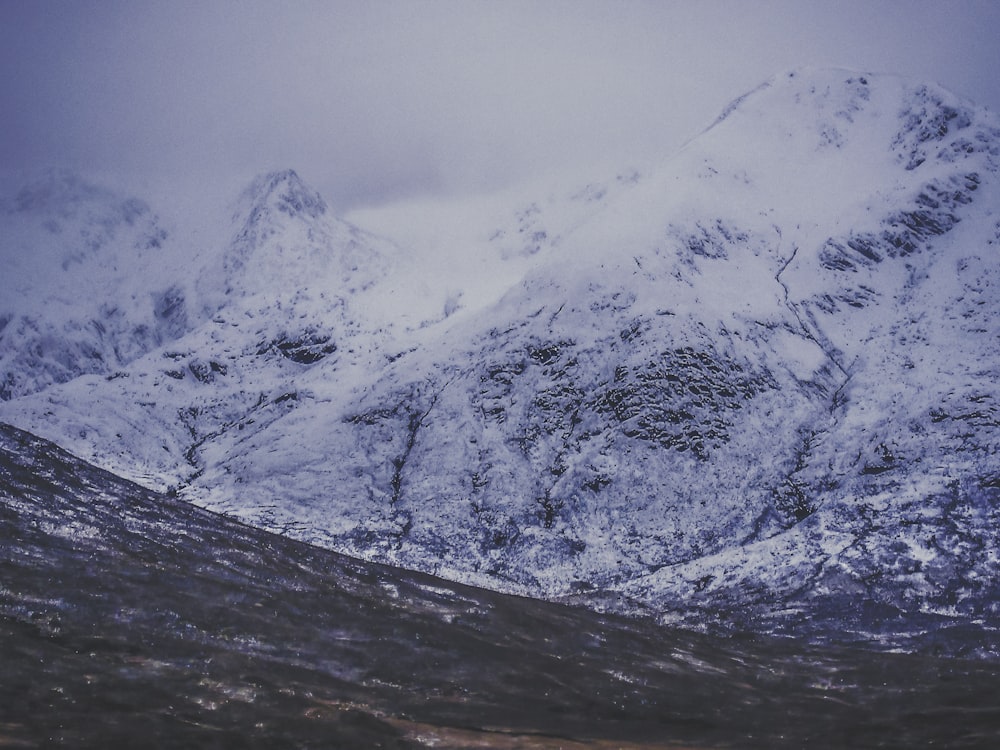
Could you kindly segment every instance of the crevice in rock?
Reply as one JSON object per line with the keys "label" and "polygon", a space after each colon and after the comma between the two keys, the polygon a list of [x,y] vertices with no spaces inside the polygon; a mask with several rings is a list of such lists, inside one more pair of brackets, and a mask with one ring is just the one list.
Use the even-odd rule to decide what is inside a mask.
{"label": "crevice in rock", "polygon": [[850,373],[841,362],[829,345],[824,342],[821,337],[814,333],[803,319],[796,306],[791,300],[789,286],[781,279],[782,275],[795,259],[799,248],[795,244],[791,253],[774,276],[775,280],[781,287],[783,291],[783,302],[795,318],[803,335],[818,346],[839,371],[844,375],[845,379],[850,379]]}
{"label": "crevice in rock", "polygon": [[406,442],[402,453],[392,460],[393,468],[393,473],[390,483],[391,490],[390,507],[395,509],[402,495],[403,473],[410,455],[416,443],[417,436],[430,412],[434,409],[441,394],[450,382],[431,394],[430,402],[426,409],[421,412],[408,409]]}

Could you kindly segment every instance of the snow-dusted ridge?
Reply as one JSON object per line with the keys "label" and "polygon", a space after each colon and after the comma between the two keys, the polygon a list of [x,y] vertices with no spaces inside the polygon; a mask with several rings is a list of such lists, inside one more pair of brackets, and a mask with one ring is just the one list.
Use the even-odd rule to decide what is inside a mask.
{"label": "snow-dusted ridge", "polygon": [[96,186],[66,171],[49,171],[0,206],[4,235],[0,250],[4,279],[0,310],[0,399],[11,399],[87,373],[108,373],[168,341],[182,336],[198,323],[201,312],[191,298],[191,278],[175,269],[185,267],[184,248],[178,247],[167,227],[145,202]]}
{"label": "snow-dusted ridge", "polygon": [[[291,171],[262,176],[240,199],[229,245],[205,256],[194,294],[203,301],[169,340],[153,341],[141,355],[57,386],[36,378],[37,392],[0,404],[0,419],[40,434],[128,477],[175,488],[194,502],[346,552],[499,588],[618,607],[647,606],[674,621],[796,631],[835,625],[861,633],[939,617],[994,624],[998,564],[997,249],[1000,244],[1000,123],[996,116],[937,87],[841,70],[800,70],[782,74],[729,107],[714,125],[655,170],[500,207],[462,207],[470,229],[440,230],[449,210],[424,204],[396,214],[369,212],[396,240],[385,240],[339,218]],[[0,335],[11,373],[32,372],[19,339],[4,338]],[[421,222],[406,245],[406,220]]]}

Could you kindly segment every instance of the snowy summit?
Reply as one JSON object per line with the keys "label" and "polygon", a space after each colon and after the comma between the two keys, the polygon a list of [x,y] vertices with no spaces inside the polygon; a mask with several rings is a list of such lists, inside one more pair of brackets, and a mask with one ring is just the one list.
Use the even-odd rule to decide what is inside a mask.
{"label": "snowy summit", "polygon": [[345,221],[291,170],[260,176],[236,202],[227,241],[220,247],[184,247],[149,205],[57,172],[2,204],[3,262],[10,280],[0,301],[0,421],[28,430],[126,477],[255,524],[351,554],[499,589],[626,610],[653,611],[665,621],[885,641],[904,646],[956,624],[1000,625],[998,425],[998,286],[1000,238],[1000,119],[934,85],[840,70],[784,72],[738,100],[674,157],[648,170],[542,194],[361,212]]}

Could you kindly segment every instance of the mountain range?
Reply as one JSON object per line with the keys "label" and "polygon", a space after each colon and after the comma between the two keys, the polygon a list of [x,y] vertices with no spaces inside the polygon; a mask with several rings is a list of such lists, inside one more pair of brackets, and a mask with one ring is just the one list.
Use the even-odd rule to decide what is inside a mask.
{"label": "mountain range", "polygon": [[998,325],[1000,118],[938,87],[889,76],[807,69],[782,73],[740,99],[674,156],[639,172],[629,170],[583,187],[448,205],[417,204],[341,218],[293,170],[262,175],[234,203],[226,243],[201,248],[184,243],[152,207],[64,172],[52,172],[2,204],[4,288],[0,306],[0,421],[25,429],[125,478],[272,531],[362,558],[503,591],[654,617],[665,623],[996,657],[1000,648]]}

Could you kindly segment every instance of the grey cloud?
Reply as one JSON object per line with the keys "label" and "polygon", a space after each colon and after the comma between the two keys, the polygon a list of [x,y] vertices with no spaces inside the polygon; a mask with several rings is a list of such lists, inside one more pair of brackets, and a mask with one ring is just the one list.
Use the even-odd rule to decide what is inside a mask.
{"label": "grey cloud", "polygon": [[458,192],[492,188],[546,172],[593,163],[630,163],[669,153],[711,121],[727,102],[781,69],[805,65],[836,65],[903,74],[936,81],[1000,110],[1000,47],[995,42],[1000,6],[992,2],[742,2],[375,2],[21,2],[0,1],[0,115],[3,127],[0,166],[8,170],[55,165],[161,183],[230,180],[273,167],[294,166],[340,210],[424,192]]}

